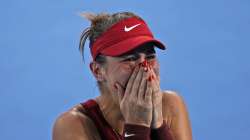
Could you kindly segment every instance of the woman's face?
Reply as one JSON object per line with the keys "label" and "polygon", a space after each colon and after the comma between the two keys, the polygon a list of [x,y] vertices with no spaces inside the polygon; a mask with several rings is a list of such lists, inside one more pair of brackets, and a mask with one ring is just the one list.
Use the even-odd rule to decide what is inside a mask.
{"label": "woman's face", "polygon": [[149,65],[151,65],[158,78],[159,78],[159,65],[156,56],[155,52],[154,47],[145,45],[129,52],[118,57],[111,57],[107,56],[105,75],[106,86],[111,93],[115,93],[116,90],[114,86],[117,81],[124,89],[125,89],[129,79],[135,67],[141,63],[146,60],[148,61]]}

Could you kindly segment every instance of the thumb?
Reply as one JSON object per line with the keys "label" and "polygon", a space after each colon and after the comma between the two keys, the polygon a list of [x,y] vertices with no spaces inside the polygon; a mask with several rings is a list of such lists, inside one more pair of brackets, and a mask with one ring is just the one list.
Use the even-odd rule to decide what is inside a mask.
{"label": "thumb", "polygon": [[123,89],[119,83],[117,82],[116,81],[115,86],[117,90],[118,97],[119,101],[119,103],[122,101],[123,97],[124,90]]}

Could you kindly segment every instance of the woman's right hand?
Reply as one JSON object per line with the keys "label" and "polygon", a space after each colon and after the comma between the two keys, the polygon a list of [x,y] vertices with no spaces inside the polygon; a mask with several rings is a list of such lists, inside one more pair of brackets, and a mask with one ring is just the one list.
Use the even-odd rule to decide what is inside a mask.
{"label": "woman's right hand", "polygon": [[127,86],[125,90],[118,84],[120,83],[116,83],[116,87],[118,92],[120,107],[120,109],[125,121],[125,123],[130,124],[142,125],[148,127],[150,127],[152,119],[152,109],[153,111],[152,102],[152,89],[146,84],[149,84],[148,80],[149,74],[147,73],[150,73],[143,68],[146,68],[138,64],[134,70],[128,82]]}

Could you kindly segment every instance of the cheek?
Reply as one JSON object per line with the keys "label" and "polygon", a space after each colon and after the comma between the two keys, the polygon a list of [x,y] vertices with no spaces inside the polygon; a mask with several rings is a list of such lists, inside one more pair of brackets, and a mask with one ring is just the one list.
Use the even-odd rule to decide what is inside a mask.
{"label": "cheek", "polygon": [[114,85],[116,82],[120,83],[123,88],[125,88],[128,81],[130,77],[130,76],[132,73],[135,66],[132,64],[120,64],[111,74],[115,75],[113,83]]}
{"label": "cheek", "polygon": [[132,74],[135,67],[134,65],[130,64],[131,65],[122,66],[121,70],[120,71],[120,84],[125,88],[131,75]]}

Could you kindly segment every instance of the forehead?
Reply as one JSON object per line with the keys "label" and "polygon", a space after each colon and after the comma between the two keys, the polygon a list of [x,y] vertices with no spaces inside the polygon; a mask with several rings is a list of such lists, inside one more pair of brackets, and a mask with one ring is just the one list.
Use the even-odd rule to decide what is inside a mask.
{"label": "forehead", "polygon": [[141,53],[149,54],[154,53],[155,53],[154,46],[155,45],[151,43],[147,43],[142,45],[141,45],[134,49],[130,51],[119,56],[117,57],[124,57],[130,55]]}

